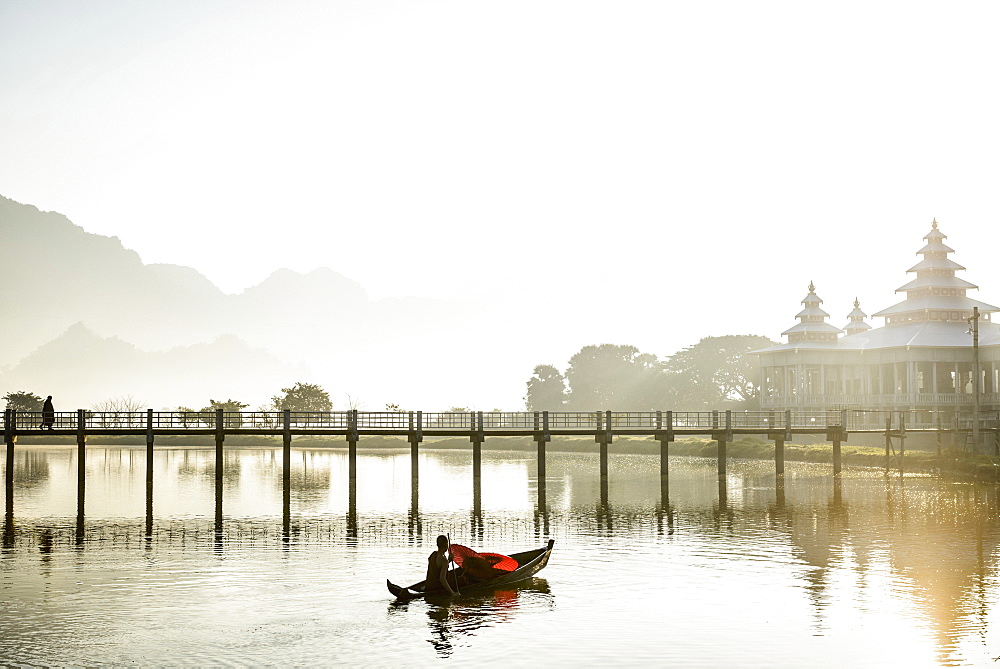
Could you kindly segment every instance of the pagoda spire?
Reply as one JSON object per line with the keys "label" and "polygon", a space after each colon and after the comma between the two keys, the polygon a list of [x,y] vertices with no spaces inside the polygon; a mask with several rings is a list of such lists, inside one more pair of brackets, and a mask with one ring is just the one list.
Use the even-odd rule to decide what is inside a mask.
{"label": "pagoda spire", "polygon": [[781,334],[787,335],[789,343],[794,343],[810,341],[815,342],[834,342],[842,331],[825,321],[830,315],[819,306],[824,301],[818,297],[814,283],[810,281],[808,288],[809,292],[801,302],[805,307],[795,316],[801,321]]}
{"label": "pagoda spire", "polygon": [[844,330],[847,336],[865,332],[872,329],[872,326],[865,322],[865,318],[867,318],[867,314],[861,310],[859,301],[856,296],[853,304],[854,308],[852,312],[848,315],[849,321]]}
{"label": "pagoda spire", "polygon": [[938,223],[934,217],[930,230],[923,238],[927,243],[916,253],[924,258],[906,272],[916,274],[916,278],[897,289],[896,293],[905,292],[907,297],[904,301],[876,313],[876,317],[886,317],[886,325],[891,326],[915,322],[965,322],[972,314],[974,306],[983,314],[1000,311],[1000,308],[971,299],[966,294],[968,290],[979,287],[955,275],[957,271],[966,269],[948,257],[955,250],[943,243],[947,236],[940,231]]}

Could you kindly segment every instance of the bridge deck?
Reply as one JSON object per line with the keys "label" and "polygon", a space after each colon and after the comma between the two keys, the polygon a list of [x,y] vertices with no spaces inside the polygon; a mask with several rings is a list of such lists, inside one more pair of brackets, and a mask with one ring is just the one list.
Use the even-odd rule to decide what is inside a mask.
{"label": "bridge deck", "polygon": [[[961,432],[971,429],[971,418],[927,421],[927,415],[898,411],[837,410],[817,411],[791,411],[623,412],[603,411],[581,412],[311,412],[287,411],[265,412],[194,412],[172,411],[106,412],[81,410],[56,413],[46,418],[41,412],[4,412],[0,426],[6,436],[49,434],[56,435],[267,435],[327,435],[355,439],[361,436],[401,436],[412,440],[425,437],[468,437],[472,440],[500,436],[591,436],[609,438],[616,436],[651,436],[667,440],[680,436],[710,435],[727,439],[732,435],[771,435],[818,434],[845,436],[849,433],[883,433],[887,430]],[[998,430],[996,416],[980,417],[980,429]]]}

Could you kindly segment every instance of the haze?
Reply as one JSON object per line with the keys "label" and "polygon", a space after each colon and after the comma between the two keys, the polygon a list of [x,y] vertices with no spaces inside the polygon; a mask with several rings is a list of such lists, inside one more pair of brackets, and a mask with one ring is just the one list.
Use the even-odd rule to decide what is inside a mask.
{"label": "haze", "polygon": [[[413,408],[521,408],[525,381],[539,362],[560,365],[584,345],[612,341],[664,357],[709,335],[758,334],[775,339],[792,324],[807,283],[814,281],[834,324],[843,326],[856,296],[869,314],[892,303],[932,218],[937,217],[985,301],[1000,299],[995,263],[1000,110],[994,84],[1000,49],[994,34],[1000,9],[994,3],[460,2],[34,2],[7,0],[0,12],[0,195],[64,214],[88,232],[117,237],[146,262],[192,266],[229,294],[238,295],[284,267],[304,274],[324,266],[360,284],[369,299],[420,298],[374,322],[344,310],[329,315],[354,339],[312,337],[309,350],[281,341],[254,342],[254,321],[194,336],[179,322],[175,339],[143,346],[155,351],[231,333],[289,363],[288,379],[321,383],[336,397],[358,395],[370,411],[392,401]],[[315,305],[258,316],[293,331],[306,327]],[[152,406],[192,403],[226,392],[197,387],[190,397],[146,397]],[[36,306],[47,319],[60,311],[58,302]]]}

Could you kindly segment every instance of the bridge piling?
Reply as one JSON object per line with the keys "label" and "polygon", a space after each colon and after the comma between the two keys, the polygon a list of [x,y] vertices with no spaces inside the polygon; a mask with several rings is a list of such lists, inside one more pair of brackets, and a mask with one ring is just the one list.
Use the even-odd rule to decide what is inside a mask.
{"label": "bridge piling", "polygon": [[221,524],[223,501],[224,450],[225,429],[223,409],[216,410],[215,431],[214,435],[215,441],[215,508],[217,524]]}
{"label": "bridge piling", "polygon": [[472,412],[470,416],[472,431],[470,437],[473,448],[473,475],[474,481],[481,479],[482,445],[485,441],[483,426],[483,416],[481,411],[479,412]]}
{"label": "bridge piling", "polygon": [[8,508],[12,511],[13,497],[14,453],[16,438],[15,428],[16,416],[16,410],[6,409],[4,415],[5,421],[4,426],[4,440],[6,452],[5,487],[6,503]]}
{"label": "bridge piling", "polygon": [[13,545],[14,474],[14,449],[15,445],[14,418],[15,411],[7,409],[4,413],[4,439],[6,454],[5,485],[5,521],[3,546],[8,547]]}
{"label": "bridge piling", "polygon": [[775,451],[775,472],[776,476],[783,477],[785,473],[785,441],[783,435],[777,435],[773,438]]}
{"label": "bridge piling", "polygon": [[608,476],[608,445],[613,441],[612,432],[612,422],[611,411],[607,411],[602,414],[602,412],[597,412],[597,431],[596,440],[599,444],[600,456],[600,476],[605,480]]}
{"label": "bridge piling", "polygon": [[718,411],[713,411],[713,428],[716,430],[712,437],[717,441],[718,447],[717,455],[718,475],[720,482],[725,480],[727,472],[727,443],[732,440],[732,420],[731,411],[727,410],[725,413],[725,431],[720,430]]}
{"label": "bridge piling", "polygon": [[348,444],[349,474],[349,480],[354,481],[357,477],[357,445],[359,440],[358,427],[358,413],[356,409],[350,411],[348,415],[348,429],[346,437]]}
{"label": "bridge piling", "polygon": [[285,509],[288,509],[290,505],[290,492],[291,440],[292,440],[290,428],[291,422],[290,410],[282,410],[282,482],[283,504],[283,517]]}
{"label": "bridge piling", "polygon": [[905,470],[904,465],[905,441],[906,436],[905,415],[903,411],[899,411],[899,440],[900,444],[899,457],[899,473],[902,478]]}
{"label": "bridge piling", "polygon": [[536,410],[533,414],[533,438],[536,442],[537,448],[537,478],[539,482],[540,489],[544,488],[546,476],[546,443],[552,439],[549,430],[549,411],[540,412]]}
{"label": "bridge piling", "polygon": [[[151,537],[152,533],[153,503],[154,477],[153,459],[154,445],[154,414],[152,409],[147,409],[146,421],[146,524],[145,531],[147,539]],[[83,433],[85,439],[85,412],[80,408],[77,415],[77,425],[78,435]]]}
{"label": "bridge piling", "polygon": [[666,501],[669,497],[669,444],[674,440],[673,425],[673,411],[666,411],[666,423],[664,427],[663,412],[656,411],[656,431],[654,435],[655,439],[659,442],[660,456],[661,498]]}
{"label": "bridge piling", "polygon": [[416,423],[414,425],[414,412],[409,412],[409,423],[408,440],[410,445],[411,457],[411,479],[413,483],[414,491],[416,488],[416,482],[419,477],[419,443],[422,442],[423,436],[422,431],[423,411],[416,411]]}

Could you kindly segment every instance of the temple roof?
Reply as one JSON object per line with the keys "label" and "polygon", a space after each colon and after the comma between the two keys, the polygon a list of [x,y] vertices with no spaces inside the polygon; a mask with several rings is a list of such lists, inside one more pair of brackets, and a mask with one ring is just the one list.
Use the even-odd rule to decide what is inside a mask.
{"label": "temple roof", "polygon": [[878,312],[872,315],[878,317],[883,317],[901,313],[929,310],[972,312],[973,307],[979,307],[980,313],[987,313],[1000,311],[1000,307],[993,306],[964,296],[926,296],[918,298],[910,298]]}
{"label": "temple roof", "polygon": [[923,277],[919,277],[899,288],[894,292],[904,292],[926,287],[952,288],[969,289],[977,289],[977,286],[959,277],[951,276],[927,276]]}
{"label": "temple roof", "polygon": [[933,269],[962,270],[967,269],[951,259],[942,257],[926,257],[908,270],[907,273],[918,272],[922,270]]}
{"label": "temple roof", "polygon": [[934,252],[954,253],[954,250],[947,246],[937,239],[932,239],[922,248],[916,253],[919,255]]}
{"label": "temple roof", "polygon": [[[833,342],[809,341],[781,344],[758,350],[753,353],[761,353],[800,349],[827,350],[867,350],[904,347],[971,347],[972,339],[967,322],[915,322],[893,327],[882,327],[843,337]],[[986,321],[980,321],[980,346],[1000,346],[1000,325]]]}
{"label": "temple roof", "polygon": [[822,309],[818,307],[807,307],[796,314],[796,318],[801,318],[806,316],[829,317],[829,314]]}
{"label": "temple roof", "polygon": [[868,315],[860,309],[860,304],[857,297],[854,302],[854,308],[848,316],[850,322],[842,329],[849,335],[873,329],[871,325],[864,320]]}
{"label": "temple roof", "polygon": [[823,322],[801,322],[784,331],[781,335],[787,335],[792,333],[807,332],[819,332],[839,334],[842,330],[831,324]]}

